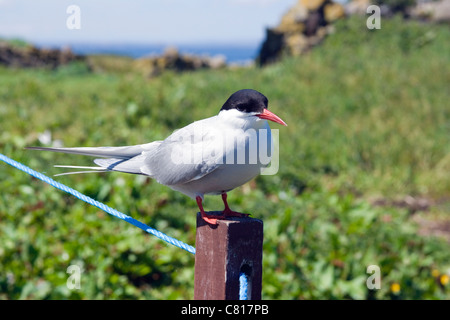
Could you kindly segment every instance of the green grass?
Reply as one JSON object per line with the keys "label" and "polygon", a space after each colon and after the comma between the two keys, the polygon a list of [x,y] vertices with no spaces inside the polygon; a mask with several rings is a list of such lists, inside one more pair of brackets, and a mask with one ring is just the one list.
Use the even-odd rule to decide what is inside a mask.
{"label": "green grass", "polygon": [[[427,25],[395,19],[382,21],[382,30],[367,31],[364,20],[354,18],[339,22],[334,33],[319,47],[299,58],[287,58],[269,67],[176,74],[169,72],[156,79],[146,80],[140,74],[117,68],[108,73],[106,62],[101,73],[90,73],[84,64],[72,64],[56,71],[0,69],[0,149],[2,153],[49,175],[61,172],[53,164],[91,165],[89,158],[24,150],[24,146],[39,145],[39,134],[50,129],[53,140],[60,140],[67,146],[131,145],[164,138],[174,130],[195,120],[215,115],[227,97],[240,88],[255,88],[269,97],[270,109],[287,122],[289,127],[271,126],[280,130],[280,170],[276,176],[264,176],[228,194],[232,209],[251,213],[265,223],[263,299],[371,298],[450,299],[450,289],[440,284],[435,274],[447,272],[450,267],[448,244],[438,239],[420,237],[408,211],[403,209],[373,207],[369,201],[375,197],[395,199],[409,194],[446,202],[437,208],[439,216],[449,218],[450,180],[450,118],[449,99],[450,31],[445,26]],[[173,248],[129,225],[58,191],[6,165],[0,165],[0,299],[117,299],[172,299],[193,297],[193,256],[177,248]],[[195,202],[147,178],[117,173],[58,177],[59,181],[192,245],[195,241]],[[380,290],[371,291],[365,286],[367,265],[380,265],[383,285]],[[80,290],[68,290],[66,269],[71,263],[83,266]],[[206,210],[222,208],[220,197],[206,197]],[[401,291],[396,294],[389,289],[392,283],[400,284]]]}

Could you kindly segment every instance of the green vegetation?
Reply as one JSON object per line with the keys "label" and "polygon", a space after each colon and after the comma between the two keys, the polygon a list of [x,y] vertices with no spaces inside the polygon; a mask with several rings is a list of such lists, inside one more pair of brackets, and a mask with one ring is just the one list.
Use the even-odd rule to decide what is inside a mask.
{"label": "green vegetation", "polygon": [[[280,130],[280,170],[276,176],[262,176],[229,194],[229,202],[233,209],[251,213],[265,223],[263,299],[375,298],[380,299],[450,299],[450,289],[443,276],[450,268],[450,244],[435,237],[420,237],[408,209],[374,206],[370,202],[375,198],[397,199],[408,195],[425,197],[438,204],[431,209],[435,215],[449,219],[450,180],[449,105],[450,30],[444,26],[420,24],[399,19],[383,20],[381,30],[367,31],[364,19],[352,18],[338,22],[335,32],[320,46],[301,58],[289,58],[268,67],[175,74],[169,72],[151,81],[122,69],[92,73],[82,64],[72,64],[55,71],[0,69],[0,149],[2,153],[48,175],[62,172],[54,164],[91,165],[90,158],[25,150],[24,146],[39,145],[39,134],[50,129],[53,140],[62,140],[65,146],[131,145],[164,138],[174,130],[195,120],[214,115],[230,93],[243,88],[254,88],[264,93],[270,100],[270,108],[288,123],[289,127],[271,126]],[[193,297],[194,255],[168,245],[132,226],[28,176],[4,164],[0,164],[0,299],[172,299]],[[145,177],[115,173],[57,177],[57,180],[172,236],[194,245],[196,202]],[[82,265],[81,290],[68,290],[66,283],[70,264]],[[379,265],[382,274],[380,290],[369,290],[366,285],[368,265]],[[220,197],[206,197],[206,210],[222,209]]]}

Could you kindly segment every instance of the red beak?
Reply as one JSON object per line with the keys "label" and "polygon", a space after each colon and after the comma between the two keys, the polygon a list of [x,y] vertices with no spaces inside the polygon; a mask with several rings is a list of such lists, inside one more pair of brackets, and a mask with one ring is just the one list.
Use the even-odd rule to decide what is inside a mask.
{"label": "red beak", "polygon": [[279,117],[267,109],[263,109],[265,110],[260,114],[256,115],[258,117],[262,119],[265,119],[270,120],[277,123],[287,126],[287,124]]}

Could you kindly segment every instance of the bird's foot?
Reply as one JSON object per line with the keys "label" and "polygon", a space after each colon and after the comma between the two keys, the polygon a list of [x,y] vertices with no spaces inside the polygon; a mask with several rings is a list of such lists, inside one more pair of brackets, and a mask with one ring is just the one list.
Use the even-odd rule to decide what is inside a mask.
{"label": "bird's foot", "polygon": [[209,224],[214,225],[218,224],[217,223],[217,220],[221,220],[225,219],[225,217],[221,215],[205,214],[207,213],[201,212],[201,216],[203,220]]}
{"label": "bird's foot", "polygon": [[222,212],[224,217],[241,217],[239,218],[245,217],[249,217],[250,215],[251,214],[239,213],[241,212],[232,211],[231,209],[227,208],[225,208]]}
{"label": "bird's foot", "polygon": [[230,217],[237,217],[241,218],[250,216],[248,215],[250,214],[246,214],[233,211],[229,210],[223,210],[221,215],[212,214],[202,213],[201,214],[202,219],[209,224],[214,225],[218,224],[217,220],[225,220]]}
{"label": "bird's foot", "polygon": [[203,208],[202,202],[202,198],[199,196],[196,197],[196,200],[199,207],[202,219],[207,223],[212,225],[216,225],[217,224],[217,220],[224,220],[228,218],[229,217],[237,217],[241,218],[250,216],[249,215],[249,214],[240,213],[235,211],[232,211],[229,207],[227,202],[226,201],[226,194],[223,194],[222,197],[224,199],[225,209],[223,210],[221,215],[209,214],[206,213]]}
{"label": "bird's foot", "polygon": [[249,216],[249,214],[246,214],[238,212],[231,210],[227,202],[227,194],[228,193],[224,192],[222,194],[222,199],[224,203],[225,208],[222,212],[223,216],[226,217],[240,217],[240,218]]}

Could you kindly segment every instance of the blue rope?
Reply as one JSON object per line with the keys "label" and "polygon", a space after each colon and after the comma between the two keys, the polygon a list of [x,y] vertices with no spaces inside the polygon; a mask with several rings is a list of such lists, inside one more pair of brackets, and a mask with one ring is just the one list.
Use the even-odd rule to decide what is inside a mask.
{"label": "blue rope", "polygon": [[[72,195],[79,199],[100,209],[113,216],[123,220],[166,242],[193,254],[195,254],[195,248],[183,242],[171,237],[132,218],[108,206],[85,195],[48,177],[14,160],[0,153],[0,160],[38,179],[56,188]],[[248,295],[248,279],[246,273],[241,273],[239,279],[240,284],[239,299],[242,300],[248,300],[247,293]]]}
{"label": "blue rope", "polygon": [[248,300],[248,278],[246,274],[244,273],[240,273],[239,280],[240,285],[239,296],[239,300]]}
{"label": "blue rope", "polygon": [[30,175],[47,183],[56,188],[72,195],[79,199],[100,209],[113,216],[123,220],[168,243],[185,250],[195,255],[195,248],[183,242],[171,237],[136,220],[131,217],[120,212],[108,206],[85,195],[52,179],[14,160],[7,157],[0,153],[0,160]]}

